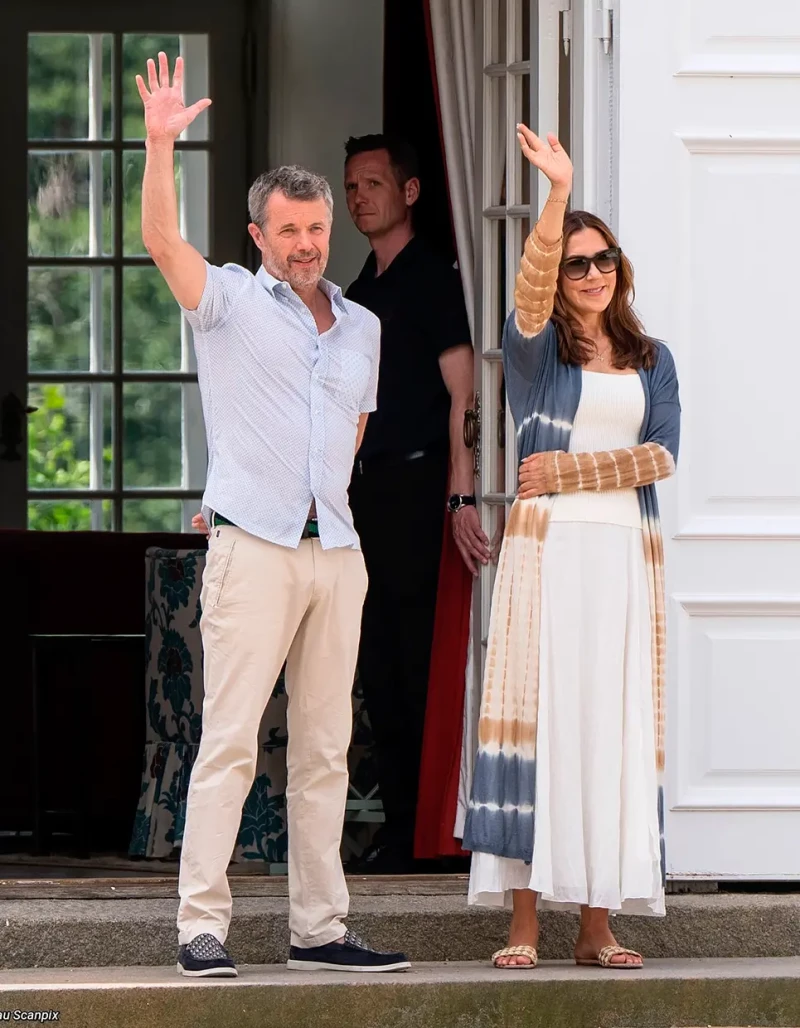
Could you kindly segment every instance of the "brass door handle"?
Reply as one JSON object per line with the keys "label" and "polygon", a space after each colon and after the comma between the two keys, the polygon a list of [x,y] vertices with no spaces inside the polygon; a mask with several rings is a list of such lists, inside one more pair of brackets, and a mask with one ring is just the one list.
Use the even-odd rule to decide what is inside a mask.
{"label": "brass door handle", "polygon": [[467,409],[464,414],[464,424],[463,435],[465,446],[470,449],[474,448],[480,425],[478,412],[473,409]]}
{"label": "brass door handle", "polygon": [[481,424],[481,411],[480,394],[476,392],[474,407],[465,411],[464,417],[463,434],[464,442],[466,447],[473,450],[474,458],[474,474],[478,475],[480,468],[480,458],[481,442],[480,438]]}

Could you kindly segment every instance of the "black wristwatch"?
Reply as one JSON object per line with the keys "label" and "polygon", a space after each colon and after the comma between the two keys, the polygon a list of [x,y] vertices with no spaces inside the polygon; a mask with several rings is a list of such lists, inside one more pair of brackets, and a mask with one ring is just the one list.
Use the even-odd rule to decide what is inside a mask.
{"label": "black wristwatch", "polygon": [[450,513],[456,513],[466,506],[476,506],[476,499],[475,495],[454,494],[449,497],[447,505]]}

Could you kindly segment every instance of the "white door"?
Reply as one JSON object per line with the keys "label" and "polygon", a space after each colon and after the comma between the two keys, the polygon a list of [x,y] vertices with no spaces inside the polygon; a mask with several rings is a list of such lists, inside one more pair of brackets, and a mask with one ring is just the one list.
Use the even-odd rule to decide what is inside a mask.
{"label": "white door", "polygon": [[621,241],[636,270],[638,308],[650,333],[669,341],[677,361],[683,400],[683,437],[677,479],[661,490],[669,610],[667,856],[672,877],[776,879],[800,877],[800,459],[800,334],[797,327],[797,242],[800,232],[800,5],[794,0],[675,0],[665,3],[620,0],[614,27],[619,113],[617,222]]}

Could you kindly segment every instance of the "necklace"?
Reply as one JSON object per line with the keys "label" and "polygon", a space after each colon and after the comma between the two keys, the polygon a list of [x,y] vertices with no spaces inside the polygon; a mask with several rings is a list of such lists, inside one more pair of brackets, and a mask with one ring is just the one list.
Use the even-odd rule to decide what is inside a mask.
{"label": "necklace", "polygon": [[611,347],[607,348],[605,352],[602,355],[597,348],[596,343],[594,346],[594,357],[604,364],[607,362],[608,354],[610,353]]}

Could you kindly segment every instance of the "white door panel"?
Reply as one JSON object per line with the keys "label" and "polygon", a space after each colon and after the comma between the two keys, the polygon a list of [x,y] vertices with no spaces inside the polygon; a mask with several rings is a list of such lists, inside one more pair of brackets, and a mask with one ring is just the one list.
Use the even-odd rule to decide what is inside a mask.
{"label": "white door panel", "polygon": [[795,251],[800,225],[800,7],[792,0],[675,0],[670,6],[620,0],[615,35],[619,66],[618,220],[621,242],[637,269],[637,306],[650,332],[669,341],[678,364],[684,410],[682,448],[677,480],[661,490],[669,601],[667,857],[671,875],[764,879],[800,877],[796,845],[800,832],[800,462],[796,457],[800,436],[800,348],[794,313],[796,292]]}
{"label": "white door panel", "polygon": [[[668,822],[667,852],[671,879],[745,880],[764,881],[797,880],[797,810],[761,809],[728,811],[721,810],[710,814],[708,810],[681,810],[680,832],[670,825],[676,814]],[[750,835],[747,846],[742,847],[742,827],[745,818]]]}

